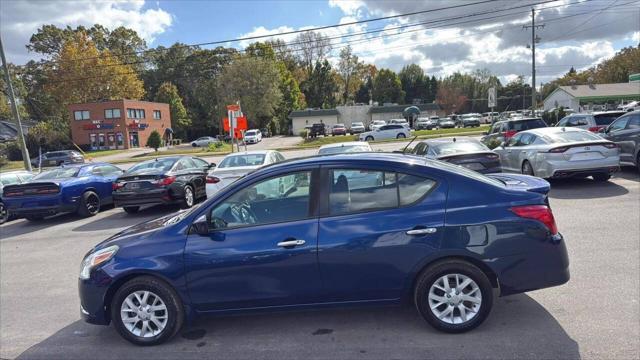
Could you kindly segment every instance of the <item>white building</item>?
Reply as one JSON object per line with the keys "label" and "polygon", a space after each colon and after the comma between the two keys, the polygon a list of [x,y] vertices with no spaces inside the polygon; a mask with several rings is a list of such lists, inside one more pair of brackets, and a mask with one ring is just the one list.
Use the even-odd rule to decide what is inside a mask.
{"label": "white building", "polygon": [[605,109],[609,108],[614,109],[620,104],[635,100],[640,100],[640,82],[633,82],[625,83],[599,84],[560,86],[551,93],[544,101],[544,111],[552,110],[558,107],[570,108],[577,112]]}
{"label": "white building", "polygon": [[293,135],[297,135],[308,126],[310,126],[315,123],[324,123],[326,127],[338,123],[339,112],[335,109],[307,109],[305,110],[300,110],[292,111],[289,116],[292,120],[292,131]]}

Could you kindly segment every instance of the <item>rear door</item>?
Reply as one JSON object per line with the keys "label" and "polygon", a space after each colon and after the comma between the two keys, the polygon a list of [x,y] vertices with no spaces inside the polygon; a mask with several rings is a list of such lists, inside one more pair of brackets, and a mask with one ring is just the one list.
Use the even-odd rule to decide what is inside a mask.
{"label": "rear door", "polygon": [[447,184],[442,180],[425,176],[372,167],[335,166],[323,168],[322,175],[321,217],[319,221],[318,246],[319,267],[323,282],[323,297],[330,301],[390,300],[399,298],[406,287],[409,275],[424,258],[439,248],[443,233]]}

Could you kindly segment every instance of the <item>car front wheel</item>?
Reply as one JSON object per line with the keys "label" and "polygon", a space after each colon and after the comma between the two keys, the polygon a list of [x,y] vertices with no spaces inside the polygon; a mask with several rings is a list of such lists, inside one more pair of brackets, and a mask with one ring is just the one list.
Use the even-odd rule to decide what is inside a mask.
{"label": "car front wheel", "polygon": [[407,137],[403,134],[401,133],[396,136],[397,139],[405,138]]}
{"label": "car front wheel", "polygon": [[489,280],[483,272],[472,264],[459,260],[447,260],[429,268],[423,272],[418,280],[415,290],[415,303],[420,313],[427,322],[438,330],[450,333],[459,333],[468,331],[480,325],[486,318],[490,312],[493,302],[493,289]]}
{"label": "car front wheel", "polygon": [[111,306],[111,315],[115,328],[123,338],[137,345],[154,345],[159,344],[169,339],[177,333],[181,327],[184,319],[184,314],[182,304],[179,298],[172,288],[163,282],[153,277],[143,276],[130,280],[118,289],[114,296]]}

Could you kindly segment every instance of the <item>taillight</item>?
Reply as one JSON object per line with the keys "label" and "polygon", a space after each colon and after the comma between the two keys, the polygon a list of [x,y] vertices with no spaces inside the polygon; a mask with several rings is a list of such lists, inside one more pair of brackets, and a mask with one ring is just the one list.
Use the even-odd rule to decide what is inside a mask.
{"label": "taillight", "polygon": [[58,189],[56,188],[51,188],[47,189],[40,189],[36,190],[36,194],[49,194],[58,193]]}
{"label": "taillight", "polygon": [[600,127],[598,126],[592,126],[594,127],[589,127],[588,130],[592,132],[596,132],[597,133],[599,131]]}
{"label": "taillight", "polygon": [[489,154],[486,156],[489,160],[490,159],[494,160],[499,158],[500,157],[496,154]]}
{"label": "taillight", "polygon": [[513,130],[509,130],[504,132],[503,131],[503,135],[505,139],[508,139],[514,136],[517,132],[518,131]]}
{"label": "taillight", "polygon": [[156,182],[156,186],[166,186],[172,184],[174,181],[175,183],[176,177],[174,176],[169,176],[162,178]]}
{"label": "taillight", "polygon": [[603,146],[609,149],[614,149],[618,147],[619,146],[615,143],[604,143]]}
{"label": "taillight", "polygon": [[549,150],[548,149],[548,153],[563,153],[569,149],[569,147],[565,146],[566,147],[561,147],[553,148]]}
{"label": "taillight", "polygon": [[206,179],[206,183],[211,184],[215,184],[221,181],[220,180],[220,179],[216,177],[212,176],[207,176]]}
{"label": "taillight", "polygon": [[545,225],[552,235],[556,235],[558,233],[557,226],[553,214],[551,210],[548,206],[544,205],[529,205],[525,206],[520,206],[512,207],[510,210],[520,217],[530,219],[536,220],[541,222]]}
{"label": "taillight", "polygon": [[124,187],[124,183],[121,183],[116,182],[112,183],[112,190],[115,191],[120,189]]}

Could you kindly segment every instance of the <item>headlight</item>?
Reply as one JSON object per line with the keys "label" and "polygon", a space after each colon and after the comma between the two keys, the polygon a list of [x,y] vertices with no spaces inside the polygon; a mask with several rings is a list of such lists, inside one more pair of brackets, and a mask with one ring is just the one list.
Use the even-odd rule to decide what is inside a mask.
{"label": "headlight", "polygon": [[82,262],[81,266],[80,279],[89,279],[91,270],[97,266],[111,259],[115,255],[119,248],[117,245],[113,245],[95,252],[86,256]]}

